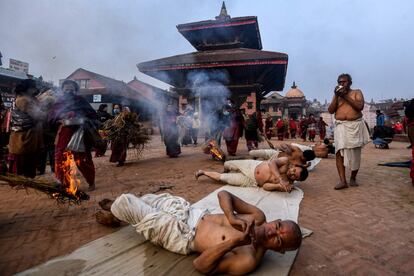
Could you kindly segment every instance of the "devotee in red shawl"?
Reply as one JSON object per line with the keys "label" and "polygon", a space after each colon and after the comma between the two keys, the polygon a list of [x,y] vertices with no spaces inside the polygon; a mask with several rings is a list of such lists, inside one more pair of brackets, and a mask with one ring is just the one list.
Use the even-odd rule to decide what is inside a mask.
{"label": "devotee in red shawl", "polygon": [[239,110],[235,107],[233,101],[229,100],[228,104],[225,106],[223,114],[228,117],[228,123],[227,127],[223,130],[223,137],[226,143],[227,149],[228,154],[232,156],[236,155],[237,148],[239,140],[243,133],[243,117]]}
{"label": "devotee in red shawl", "polygon": [[15,106],[12,111],[11,120],[11,133],[8,147],[9,151],[9,172],[14,174],[21,175],[32,178],[36,176],[37,161],[40,159],[40,155],[44,147],[43,140],[42,123],[45,117],[36,98],[34,97],[38,92],[35,81],[28,79],[23,81],[15,88],[16,97]]}
{"label": "devotee in red shawl", "polygon": [[400,134],[403,133],[403,124],[398,121],[394,124],[394,130],[396,134]]}
{"label": "devotee in red shawl", "polygon": [[308,121],[305,116],[303,116],[299,123],[300,133],[301,137],[305,143],[307,134]]}
{"label": "devotee in red shawl", "polygon": [[289,121],[289,126],[291,139],[295,139],[296,137],[297,125],[295,120],[291,117]]}
{"label": "devotee in red shawl", "polygon": [[276,127],[277,131],[278,140],[283,140],[284,137],[285,127],[283,120],[279,118],[276,123]]}
{"label": "devotee in red shawl", "polygon": [[[63,170],[62,163],[64,159],[63,153],[67,150],[67,147],[72,137],[80,127],[93,126],[95,125],[98,119],[97,114],[90,104],[82,97],[75,94],[79,91],[79,86],[75,81],[66,79],[61,86],[63,94],[60,96],[52,107],[48,115],[48,120],[50,125],[58,129],[55,144],[55,174],[57,179],[63,182]],[[94,142],[89,140],[85,135],[84,144],[84,149],[77,151],[72,150],[76,164],[89,185],[89,191],[95,190],[95,171],[94,164],[92,160],[91,150],[93,146]]]}
{"label": "devotee in red shawl", "polygon": [[410,102],[405,103],[405,114],[407,125],[407,132],[411,147],[412,154],[411,167],[410,176],[412,180],[412,184],[414,187],[414,146],[413,148],[414,142],[414,98],[409,101]]}
{"label": "devotee in red shawl", "polygon": [[326,123],[321,116],[320,118],[317,124],[318,124],[319,134],[321,142],[322,141],[325,139],[326,133],[326,128],[327,124]]}
{"label": "devotee in red shawl", "polygon": [[266,115],[265,124],[265,134],[267,138],[267,139],[271,139],[272,135],[272,133],[273,121],[271,116],[268,112]]}
{"label": "devotee in red shawl", "polygon": [[316,121],[313,114],[310,114],[307,122],[308,124],[308,129],[309,141],[314,141],[316,134]]}
{"label": "devotee in red shawl", "polygon": [[177,110],[176,110],[172,104],[168,104],[166,108],[165,113],[162,115],[160,124],[162,133],[163,140],[166,147],[166,154],[171,158],[176,158],[181,152],[181,148],[178,142],[179,134],[178,127],[176,121],[179,114]]}

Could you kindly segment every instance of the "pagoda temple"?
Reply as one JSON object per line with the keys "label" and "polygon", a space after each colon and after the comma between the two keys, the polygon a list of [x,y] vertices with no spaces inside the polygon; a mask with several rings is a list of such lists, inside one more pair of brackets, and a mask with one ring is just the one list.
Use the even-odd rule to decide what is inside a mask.
{"label": "pagoda temple", "polygon": [[160,80],[173,86],[175,91],[180,95],[181,111],[189,106],[202,114],[208,112],[203,103],[214,98],[222,100],[215,101],[218,105],[231,97],[239,107],[252,93],[256,96],[255,109],[259,109],[261,99],[272,91],[281,91],[284,87],[288,61],[288,55],[283,53],[263,51],[257,16],[229,17],[224,2],[223,3],[220,13],[214,20],[209,20],[177,25],[178,31],[193,45],[197,52],[173,56],[145,62],[138,64],[138,69],[143,73]]}

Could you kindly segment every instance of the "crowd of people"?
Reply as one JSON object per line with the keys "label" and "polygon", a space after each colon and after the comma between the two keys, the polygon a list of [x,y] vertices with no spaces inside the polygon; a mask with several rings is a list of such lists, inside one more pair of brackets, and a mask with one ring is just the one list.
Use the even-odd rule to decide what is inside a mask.
{"label": "crowd of people", "polygon": [[[299,136],[304,142],[308,140],[308,141],[315,142],[316,135],[319,135],[321,142],[325,139],[327,131],[326,128],[328,125],[321,116],[319,119],[315,119],[314,114],[309,114],[308,117],[304,116],[299,120],[296,120],[293,118],[286,119],[278,118],[273,128],[275,131],[278,140],[291,139],[296,139],[296,136]],[[269,113],[266,116],[266,122],[269,130],[267,136],[268,138],[272,137],[272,119]]]}
{"label": "crowd of people", "polygon": [[[49,91],[39,91],[35,80],[27,79],[18,84],[15,89],[16,98],[12,110],[5,110],[2,106],[2,133],[1,137],[2,147],[2,154],[1,171],[30,178],[44,174],[48,163],[52,172],[60,183],[65,182],[63,164],[67,158],[68,150],[73,155],[73,159],[89,186],[90,191],[95,189],[95,168],[91,153],[95,150],[95,157],[104,156],[109,142],[111,142],[111,153],[110,162],[117,162],[119,167],[124,164],[128,146],[128,142],[110,141],[104,139],[103,124],[123,112],[126,113],[130,112],[128,107],[115,104],[111,114],[108,113],[108,108],[107,104],[101,104],[96,112],[86,99],[78,95],[79,86],[74,80],[66,80],[62,83],[60,92]],[[4,154],[4,148],[7,148],[8,152]]]}
{"label": "crowd of people", "polygon": [[[338,79],[328,111],[335,116],[334,145],[326,137],[326,123],[321,116],[317,121],[312,114],[297,121],[293,118],[273,120],[271,116],[262,111],[249,114],[236,106],[232,99],[228,99],[222,107],[212,113],[205,136],[206,141],[215,141],[218,147],[225,141],[228,156],[235,156],[240,138],[245,136],[249,157],[244,160],[225,160],[223,166],[224,172],[200,170],[194,173],[197,180],[203,176],[222,183],[243,187],[257,187],[265,190],[290,193],[294,187],[294,182],[306,180],[316,157],[317,150],[298,144],[283,144],[278,148],[258,150],[261,139],[271,139],[275,133],[279,140],[298,137],[314,142],[317,134],[326,145],[326,150],[335,155],[339,181],[334,188],[338,190],[358,186],[357,176],[361,163],[361,151],[370,139],[368,128],[362,117],[364,98],[361,90],[351,88],[353,78],[348,74],[341,74]],[[114,201],[105,199],[100,202],[102,210],[96,213],[96,218],[99,223],[111,226],[119,226],[121,221],[132,224],[146,239],[176,253],[187,254],[194,251],[201,253],[194,261],[194,266],[202,273],[230,273],[243,274],[254,270],[268,249],[281,252],[298,249],[302,240],[300,228],[295,222],[279,220],[268,222],[261,210],[226,191],[220,191],[218,198],[223,214],[211,215],[206,209],[194,208],[184,199],[166,194],[137,197],[130,194],[121,195]],[[115,104],[110,115],[107,104],[101,104],[96,112],[83,97],[77,95],[80,86],[73,80],[63,80],[59,96],[49,92],[40,94],[34,81],[27,79],[15,87],[16,99],[10,118],[11,133],[8,142],[7,166],[1,163],[2,171],[31,178],[44,173],[48,161],[57,180],[64,182],[63,162],[69,149],[90,190],[95,190],[95,169],[92,157],[93,149],[96,157],[104,156],[108,145],[108,139],[103,139],[106,122],[132,112],[128,107]],[[199,130],[201,125],[199,114],[188,107],[182,114],[170,103],[160,115],[159,128],[169,157],[179,157],[182,146],[191,145],[197,146]],[[129,139],[110,140],[112,150],[110,161],[122,167],[126,159]],[[412,148],[414,141],[414,98],[405,107],[405,124]],[[377,127],[383,127],[385,120],[383,113],[377,112]],[[414,186],[414,160],[411,164],[411,176]],[[346,176],[346,167],[350,170],[349,182]],[[401,128],[396,122],[394,129]]]}

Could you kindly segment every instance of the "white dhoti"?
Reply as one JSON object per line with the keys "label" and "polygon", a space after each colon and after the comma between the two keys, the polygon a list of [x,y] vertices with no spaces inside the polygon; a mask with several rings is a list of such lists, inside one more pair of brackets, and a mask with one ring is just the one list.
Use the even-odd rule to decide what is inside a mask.
{"label": "white dhoti", "polygon": [[186,255],[193,251],[193,242],[196,225],[201,217],[208,213],[207,209],[191,207],[189,202],[180,197],[174,196],[167,193],[158,195],[150,194],[140,197],[130,194],[123,194],[116,199],[110,208],[115,217],[122,221],[128,222],[135,228],[138,233],[142,234],[145,238],[153,243],[173,252]]}
{"label": "white dhoti", "polygon": [[245,187],[256,187],[257,183],[255,177],[255,168],[264,161],[250,160],[234,160],[232,161],[226,161],[224,164],[224,169],[231,171],[227,173],[222,173],[219,180],[230,185]]}
{"label": "white dhoti", "polygon": [[361,150],[363,146],[369,142],[369,133],[367,128],[362,118],[352,121],[346,121],[336,120],[334,133],[335,149],[336,153],[339,151],[344,160],[344,166],[348,168],[353,171],[358,170],[360,166],[361,156]]}
{"label": "white dhoti", "polygon": [[254,158],[260,158],[266,160],[268,160],[272,158],[273,157],[277,157],[280,151],[279,150],[271,149],[260,149],[256,150],[253,150],[249,151],[249,155]]}

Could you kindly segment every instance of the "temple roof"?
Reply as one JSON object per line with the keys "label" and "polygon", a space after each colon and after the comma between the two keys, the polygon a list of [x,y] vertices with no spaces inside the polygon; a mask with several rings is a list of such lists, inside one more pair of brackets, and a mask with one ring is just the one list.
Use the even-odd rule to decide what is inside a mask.
{"label": "temple roof", "polygon": [[218,49],[241,48],[262,49],[260,34],[257,17],[253,16],[239,17],[231,18],[228,14],[224,1],[219,14],[215,20],[207,20],[177,25],[178,30],[197,50],[201,51]]}
{"label": "temple roof", "polygon": [[245,87],[249,89],[253,88],[257,91],[261,92],[265,95],[271,91],[281,91],[284,86],[288,60],[288,55],[283,53],[265,51],[250,49],[238,48],[240,49],[230,49],[196,52],[159,59],[141,63],[137,65],[139,70],[144,73],[167,83],[179,89],[185,89],[192,86],[188,79],[188,74],[193,73],[201,72],[209,74],[213,72],[221,71],[228,76],[228,83],[223,84],[235,89]]}
{"label": "temple roof", "polygon": [[263,100],[262,99],[261,104],[267,104],[276,103],[280,103],[284,101],[285,97],[284,97],[278,93],[277,92],[273,92],[272,94],[267,97]]}

